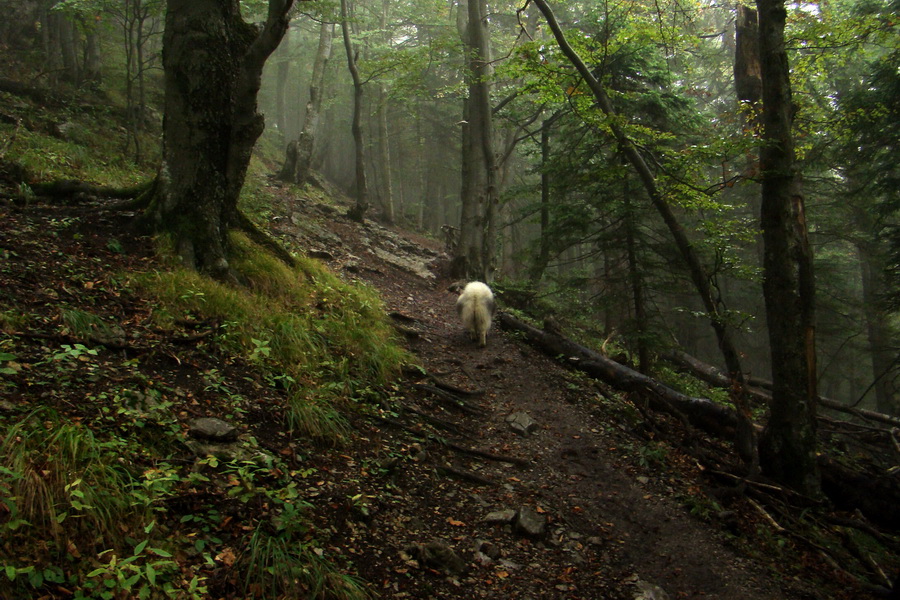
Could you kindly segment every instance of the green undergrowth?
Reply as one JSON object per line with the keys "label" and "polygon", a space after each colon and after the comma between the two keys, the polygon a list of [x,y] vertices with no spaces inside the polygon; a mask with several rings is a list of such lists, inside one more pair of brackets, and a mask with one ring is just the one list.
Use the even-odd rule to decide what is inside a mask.
{"label": "green undergrowth", "polygon": [[123,154],[126,144],[122,129],[112,115],[103,114],[104,108],[97,106],[87,109],[72,106],[54,113],[20,99],[12,103],[4,103],[13,118],[20,118],[32,124],[30,128],[8,123],[0,124],[0,137],[7,140],[2,160],[17,165],[22,170],[23,180],[42,182],[69,179],[117,187],[131,186],[151,176],[158,156],[157,145],[151,132],[141,132],[142,146],[148,149],[137,163],[134,154]]}
{"label": "green undergrowth", "polygon": [[[30,355],[27,369],[18,364],[23,348],[0,348],[0,374],[8,392],[38,387],[57,409],[41,408],[37,399],[19,404],[14,412],[0,412],[0,598],[209,598],[224,576],[243,597],[263,600],[289,597],[360,600],[370,596],[344,558],[325,554],[310,519],[317,507],[305,501],[303,491],[319,473],[302,458],[300,467],[269,451],[251,435],[242,436],[239,453],[227,454],[191,446],[184,434],[186,415],[181,408],[191,394],[146,369],[144,354],[130,357],[90,341],[112,336],[111,318],[100,307],[59,306],[55,326],[70,342],[59,347],[42,346]],[[149,327],[161,341],[206,331],[191,352],[216,359],[220,366],[198,372],[215,399],[214,414],[239,423],[260,399],[251,395],[254,384],[291,437],[310,442],[305,452],[319,452],[319,446],[348,443],[352,436],[347,414],[368,408],[390,394],[390,385],[410,357],[398,344],[377,293],[370,287],[343,282],[317,261],[300,257],[293,269],[236,234],[232,265],[242,286],[219,283],[177,266],[171,252],[161,243],[162,267],[152,272],[120,274],[110,280],[119,292],[140,295],[153,310]],[[16,305],[3,305],[0,326],[5,331],[28,329],[31,321]]]}
{"label": "green undergrowth", "polygon": [[362,398],[374,387],[388,384],[410,356],[397,342],[377,292],[368,286],[343,282],[316,260],[298,256],[296,268],[291,268],[270,254],[261,251],[241,235],[235,233],[232,266],[246,287],[233,287],[179,267],[136,276],[135,282],[161,302],[154,315],[160,327],[172,327],[182,318],[219,325],[218,340],[226,351],[242,355],[256,364],[271,381],[277,381],[289,390],[293,425],[302,428],[308,421],[308,433],[333,430],[327,423],[311,423],[310,416],[321,415],[325,421],[335,419],[329,405]]}

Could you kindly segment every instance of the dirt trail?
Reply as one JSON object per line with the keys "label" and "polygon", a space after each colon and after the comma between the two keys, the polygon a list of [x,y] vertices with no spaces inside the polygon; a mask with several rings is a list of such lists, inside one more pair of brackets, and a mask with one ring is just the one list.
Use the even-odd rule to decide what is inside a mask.
{"label": "dirt trail", "polygon": [[[403,315],[402,327],[416,331],[409,343],[431,378],[413,378],[405,383],[402,403],[410,408],[407,424],[433,417],[442,423],[440,434],[462,446],[528,460],[527,467],[471,456],[432,440],[402,442],[409,432],[383,423],[370,428],[373,443],[399,444],[409,450],[385,487],[371,481],[362,483],[362,493],[373,500],[364,526],[335,534],[336,545],[356,544],[362,574],[371,581],[380,581],[383,597],[569,599],[663,598],[656,586],[673,598],[759,599],[817,597],[781,588],[760,564],[739,556],[714,526],[688,513],[685,499],[698,468],[681,454],[670,456],[672,466],[639,464],[643,441],[624,417],[621,402],[605,401],[593,383],[571,373],[526,344],[494,326],[486,349],[478,348],[465,336],[454,311],[455,294],[446,290],[452,282],[439,274],[438,246],[420,238],[405,247],[403,253],[431,261],[437,275],[430,281],[383,261],[378,245],[397,246],[380,227],[361,228],[340,218],[330,226],[343,244],[329,248],[331,266],[378,288],[390,310]],[[546,533],[529,538],[509,525],[484,522],[490,512],[528,508],[547,520]],[[484,393],[467,399],[472,406],[464,412],[414,385],[435,382]],[[456,572],[415,552],[415,546],[438,540],[461,557],[468,567]],[[522,436],[511,429],[506,416],[525,412],[538,424],[535,432]],[[470,474],[493,484],[459,479]]]}

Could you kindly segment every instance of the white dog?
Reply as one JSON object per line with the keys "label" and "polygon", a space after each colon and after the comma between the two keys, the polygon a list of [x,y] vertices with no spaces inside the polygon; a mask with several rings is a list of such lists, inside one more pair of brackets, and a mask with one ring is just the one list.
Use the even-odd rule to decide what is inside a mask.
{"label": "white dog", "polygon": [[481,282],[473,281],[466,285],[456,303],[457,311],[462,321],[463,325],[468,331],[472,340],[477,340],[480,347],[486,347],[486,337],[491,325],[495,309],[495,305],[493,293],[487,285]]}

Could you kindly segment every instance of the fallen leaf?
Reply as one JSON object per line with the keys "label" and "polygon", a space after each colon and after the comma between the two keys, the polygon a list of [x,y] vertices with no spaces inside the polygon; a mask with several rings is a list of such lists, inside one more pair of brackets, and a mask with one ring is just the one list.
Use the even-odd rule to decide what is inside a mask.
{"label": "fallen leaf", "polygon": [[451,525],[457,527],[465,526],[465,523],[461,521],[456,520],[452,518],[448,517],[447,522]]}
{"label": "fallen leaf", "polygon": [[219,561],[230,567],[235,563],[236,557],[234,551],[230,547],[226,547],[224,550],[215,557],[217,561]]}

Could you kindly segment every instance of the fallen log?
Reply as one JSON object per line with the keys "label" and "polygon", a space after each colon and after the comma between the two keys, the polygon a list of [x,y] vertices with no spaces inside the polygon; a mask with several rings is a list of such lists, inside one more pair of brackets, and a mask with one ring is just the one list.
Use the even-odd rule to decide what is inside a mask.
{"label": "fallen log", "polygon": [[523,333],[528,341],[540,347],[550,355],[561,356],[573,367],[624,391],[643,393],[649,400],[652,409],[682,418],[687,418],[691,424],[707,432],[729,440],[733,439],[737,418],[733,410],[704,398],[692,397],[681,393],[655,380],[557,334],[538,329],[506,313],[499,313],[498,322],[505,328]]}
{"label": "fallen log", "polygon": [[[731,386],[730,378],[717,368],[701,361],[681,351],[676,350],[663,354],[663,359],[688,372],[711,385],[727,389]],[[819,405],[845,414],[849,414],[867,420],[875,421],[895,427],[900,427],[900,418],[873,411],[848,406],[836,400],[818,396]],[[771,399],[771,392],[753,387],[749,387],[745,390],[751,398],[768,403]],[[751,385],[754,381],[766,384],[763,380],[753,379]]]}
{"label": "fallen log", "polygon": [[[706,432],[729,440],[733,439],[737,418],[732,409],[714,403],[707,399],[687,396],[583,346],[554,333],[538,329],[505,313],[500,313],[497,319],[502,327],[522,333],[528,341],[552,356],[563,359],[574,368],[624,391],[641,393],[648,397],[652,409],[682,417],[687,417],[691,424]],[[818,460],[823,482],[823,491],[839,507],[849,510],[857,508],[872,522],[895,531],[900,529],[900,512],[896,511],[896,506],[900,505],[900,484],[884,474],[866,473],[850,469],[823,454]]]}

